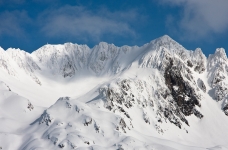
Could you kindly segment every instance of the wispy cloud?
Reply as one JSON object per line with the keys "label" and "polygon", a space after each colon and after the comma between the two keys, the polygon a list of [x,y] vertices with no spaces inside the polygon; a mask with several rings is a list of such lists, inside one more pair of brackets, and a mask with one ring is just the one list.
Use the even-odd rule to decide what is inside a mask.
{"label": "wispy cloud", "polygon": [[84,7],[80,6],[71,6],[67,5],[57,9],[54,9],[43,12],[39,19],[39,23],[40,21],[42,26],[41,30],[46,36],[53,37],[58,37],[65,36],[78,38],[88,40],[88,39],[96,41],[100,39],[103,36],[108,34],[111,35],[125,36],[129,35],[133,36],[135,33],[133,29],[131,28],[130,24],[134,22],[138,17],[138,13],[133,10],[128,11],[124,11],[111,12],[105,9],[101,9],[96,11],[89,10]]}
{"label": "wispy cloud", "polygon": [[30,22],[30,18],[28,16],[26,11],[5,11],[0,14],[0,36],[6,35],[9,36],[14,36],[16,37],[23,36],[25,33],[23,26],[29,22]]}
{"label": "wispy cloud", "polygon": [[228,30],[228,1],[226,0],[162,0],[163,4],[181,7],[182,11],[180,12],[179,16],[175,16],[169,15],[167,18],[167,27],[169,27],[173,32],[173,30],[179,33],[180,36],[184,36],[193,39],[197,39],[204,38],[208,36],[211,36],[215,34],[220,34]]}

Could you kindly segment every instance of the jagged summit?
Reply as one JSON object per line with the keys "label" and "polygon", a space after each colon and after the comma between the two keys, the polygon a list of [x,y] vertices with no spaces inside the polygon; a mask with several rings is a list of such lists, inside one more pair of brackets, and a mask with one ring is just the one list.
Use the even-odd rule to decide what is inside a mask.
{"label": "jagged summit", "polygon": [[183,45],[181,45],[169,36],[168,35],[164,35],[160,37],[151,41],[150,43],[157,44],[161,46],[164,45],[164,46],[168,46],[169,44],[169,46],[174,45],[182,47],[181,46]]}
{"label": "jagged summit", "polygon": [[171,38],[171,37],[167,35],[164,35],[160,37],[156,39],[154,39],[158,41],[159,40],[165,42],[175,41]]}
{"label": "jagged summit", "polygon": [[217,48],[214,54],[209,55],[209,57],[215,57],[219,59],[227,60],[227,56],[224,48]]}

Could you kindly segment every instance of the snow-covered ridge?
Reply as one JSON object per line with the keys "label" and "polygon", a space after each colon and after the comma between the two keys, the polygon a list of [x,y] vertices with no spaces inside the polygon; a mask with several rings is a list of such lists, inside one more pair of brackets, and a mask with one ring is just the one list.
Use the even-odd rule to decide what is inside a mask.
{"label": "snow-covered ridge", "polygon": [[[227,141],[225,137],[228,133],[228,87],[228,60],[224,49],[220,48],[207,58],[199,47],[195,51],[187,50],[181,45],[166,35],[141,46],[126,46],[118,47],[113,44],[102,42],[92,48],[85,45],[66,43],[62,45],[53,45],[47,44],[30,54],[21,50],[11,48],[5,51],[0,47],[0,122],[1,126],[0,133],[0,148],[7,149],[100,149],[186,149],[227,149]],[[10,144],[11,140],[17,141],[14,145]]]}
{"label": "snow-covered ridge", "polygon": [[[133,47],[127,46],[118,47],[113,44],[109,44],[102,42],[95,46],[91,49],[86,45],[81,45],[69,43],[66,43],[62,45],[53,45],[47,44],[30,54],[22,50],[9,48],[5,53],[4,50],[1,50],[2,59],[2,69],[5,65],[5,70],[9,72],[9,74],[14,74],[12,70],[19,70],[12,65],[10,65],[7,69],[5,64],[3,63],[9,59],[14,61],[10,63],[16,63],[19,68],[24,71],[36,80],[39,80],[34,72],[39,71],[45,70],[45,72],[49,72],[55,75],[60,75],[64,77],[71,77],[78,74],[82,71],[87,71],[91,74],[96,75],[110,74],[111,75],[119,73],[128,68],[134,61],[138,61],[140,66],[145,67],[151,67],[151,62],[155,67],[156,65],[152,62],[163,61],[163,57],[167,52],[172,58],[175,54],[184,61],[189,57],[194,64],[201,64],[203,63],[198,61],[205,61],[205,56],[203,55],[201,50],[189,51],[169,37],[166,35],[152,41],[151,42],[140,47],[134,46]],[[162,56],[157,56],[160,52]]]}

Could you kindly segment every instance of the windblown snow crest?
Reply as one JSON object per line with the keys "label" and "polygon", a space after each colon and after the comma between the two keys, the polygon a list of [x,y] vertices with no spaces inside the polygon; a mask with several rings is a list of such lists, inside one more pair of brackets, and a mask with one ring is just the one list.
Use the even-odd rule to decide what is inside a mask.
{"label": "windblown snow crest", "polygon": [[[10,133],[9,137],[17,139],[18,143],[14,147],[4,144],[0,141],[0,146],[10,149],[100,149],[180,149],[204,149],[224,144],[225,140],[212,144],[214,140],[201,132],[201,124],[206,125],[210,124],[215,120],[209,119],[213,109],[222,120],[228,123],[228,94],[228,61],[224,49],[217,49],[215,53],[207,58],[198,47],[195,51],[188,50],[166,35],[141,46],[124,46],[120,47],[102,42],[91,49],[87,46],[68,43],[61,45],[46,45],[30,54],[18,49],[9,49],[5,51],[0,48],[0,72],[8,77],[0,79],[0,93],[4,97],[0,102],[1,109],[6,104],[11,109],[7,102],[8,99],[18,99],[18,111],[21,116],[24,109],[29,119],[20,121],[21,127],[16,129],[14,133]],[[32,99],[26,100],[26,91],[18,90],[17,86],[26,82],[31,84],[35,91],[45,89],[47,93],[69,95],[60,98],[51,106],[49,105],[45,108],[34,105]],[[6,109],[2,109],[5,114],[0,117],[12,119],[8,122],[16,121],[14,114],[8,117]],[[209,125],[207,132],[211,135],[220,135],[220,133],[213,133],[214,127]],[[197,137],[208,139],[206,143],[197,143]],[[100,82],[96,82],[93,88],[88,80],[92,78]],[[6,143],[10,140],[0,133],[0,137]],[[83,81],[84,88],[80,86],[79,81]],[[10,80],[17,82],[14,87]],[[184,146],[194,144],[197,147]],[[14,93],[17,90],[21,96]],[[3,82],[10,83],[9,87]],[[34,114],[34,118],[29,117]],[[175,142],[167,141],[171,139]],[[74,93],[83,93],[78,95]]]}

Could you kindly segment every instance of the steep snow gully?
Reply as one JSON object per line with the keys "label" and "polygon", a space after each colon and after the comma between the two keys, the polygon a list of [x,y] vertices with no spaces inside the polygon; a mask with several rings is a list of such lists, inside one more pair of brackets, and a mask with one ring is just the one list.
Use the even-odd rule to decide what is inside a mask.
{"label": "steep snow gully", "polygon": [[142,46],[124,46],[120,47],[102,42],[91,49],[86,45],[67,43],[60,45],[53,45],[47,44],[30,54],[22,50],[10,48],[6,50],[0,49],[0,149],[15,150],[61,149],[110,150],[144,149],[155,150],[228,150],[228,61],[224,48],[219,48],[207,58],[199,48],[193,51],[186,49],[168,36],[165,35]]}

